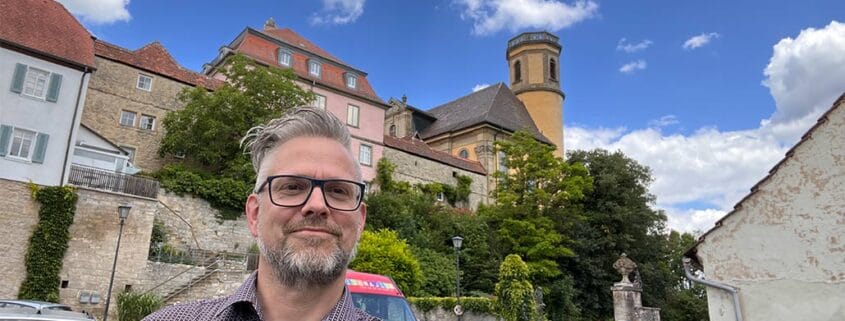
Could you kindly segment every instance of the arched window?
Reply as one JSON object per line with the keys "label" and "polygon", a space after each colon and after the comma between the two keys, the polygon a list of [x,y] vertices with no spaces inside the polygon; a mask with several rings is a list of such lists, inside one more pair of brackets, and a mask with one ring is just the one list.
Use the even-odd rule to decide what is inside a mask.
{"label": "arched window", "polygon": [[514,64],[513,68],[514,70],[514,83],[520,82],[521,80],[521,63],[520,61],[516,61]]}
{"label": "arched window", "polygon": [[396,135],[396,126],[394,125],[390,125],[389,130],[389,135],[395,137]]}
{"label": "arched window", "polygon": [[461,149],[459,152],[459,157],[466,159],[469,157],[469,154],[467,149]]}
{"label": "arched window", "polygon": [[549,71],[550,79],[555,81],[558,79],[557,76],[557,68],[555,59],[550,59],[549,66]]}

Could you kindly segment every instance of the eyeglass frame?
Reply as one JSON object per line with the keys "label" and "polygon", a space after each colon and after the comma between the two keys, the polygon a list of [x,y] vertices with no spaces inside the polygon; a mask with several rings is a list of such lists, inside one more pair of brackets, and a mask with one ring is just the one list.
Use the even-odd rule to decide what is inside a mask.
{"label": "eyeglass frame", "polygon": [[[366,185],[363,183],[355,181],[343,179],[316,179],[311,177],[296,175],[284,175],[276,175],[268,176],[264,182],[255,191],[256,194],[261,193],[266,185],[268,188],[268,196],[272,204],[276,206],[290,208],[302,206],[308,202],[313,193],[315,188],[319,186],[323,195],[325,205],[329,208],[340,211],[354,211],[359,209],[363,201]],[[276,203],[272,196],[271,188],[272,180],[281,177],[289,177],[309,180],[311,185],[308,194],[300,204],[296,205],[283,205]],[[359,194],[356,207],[349,209],[339,209],[330,205],[325,194],[325,184],[328,182],[345,182],[352,183],[359,187]]]}

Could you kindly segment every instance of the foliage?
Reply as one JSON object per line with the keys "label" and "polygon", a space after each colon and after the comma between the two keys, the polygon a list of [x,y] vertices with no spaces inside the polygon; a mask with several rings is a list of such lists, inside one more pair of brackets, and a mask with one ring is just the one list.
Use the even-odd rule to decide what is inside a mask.
{"label": "foliage", "polygon": [[224,219],[237,219],[243,211],[244,201],[251,191],[250,182],[228,178],[220,178],[198,169],[191,169],[182,164],[168,164],[156,173],[156,178],[160,181],[163,188],[169,191],[179,194],[192,194],[207,200],[211,205],[220,211],[219,218]]}
{"label": "foliage", "polygon": [[[241,165],[250,163],[242,152],[239,144],[241,137],[251,128],[279,116],[292,107],[304,105],[313,100],[313,94],[295,84],[296,75],[289,69],[270,68],[259,64],[243,55],[235,55],[228,58],[222,71],[228,81],[210,93],[201,87],[189,88],[182,92],[178,99],[184,104],[184,108],[167,114],[162,123],[167,131],[160,146],[160,154],[165,155],[185,154],[188,160],[217,173],[224,169],[239,169]],[[233,179],[249,179],[234,174]],[[236,170],[232,173],[243,173]]]}
{"label": "foliage", "polygon": [[453,295],[455,288],[455,275],[456,271],[453,257],[428,248],[411,247],[412,251],[419,262],[424,262],[421,266],[421,270],[423,277],[423,282],[420,289],[415,295],[436,297]]}
{"label": "foliage", "polygon": [[[451,311],[457,303],[457,299],[454,297],[409,297],[408,301],[418,309],[419,311],[426,312],[439,308],[447,311]],[[461,304],[464,310],[465,311],[495,315],[494,306],[494,299],[485,297],[461,297]]]}
{"label": "foliage", "polygon": [[20,288],[18,295],[18,299],[38,300],[52,302],[59,302],[60,273],[62,268],[62,261],[70,240],[69,228],[73,222],[75,211],[75,206],[78,196],[71,186],[53,186],[52,187],[32,188],[34,197],[41,205],[39,212],[39,220],[30,239],[25,259],[26,269],[26,276]]}
{"label": "foliage", "polygon": [[494,206],[480,208],[479,213],[486,218],[489,225],[496,235],[494,246],[500,257],[511,253],[518,254],[527,262],[531,277],[535,281],[542,284],[548,283],[561,274],[558,262],[561,258],[575,255],[569,246],[573,242],[568,236],[573,223],[580,219],[577,212],[566,210],[572,203],[581,200],[589,189],[592,182],[585,168],[577,163],[568,163],[553,155],[554,147],[539,142],[526,132],[521,131],[514,134],[509,141],[496,142],[498,148],[506,155],[504,162],[509,172],[496,172],[497,185],[493,194],[497,198]]}
{"label": "foliage", "polygon": [[575,301],[575,294],[574,281],[568,274],[554,281],[547,289],[544,289],[544,295],[545,311],[549,320],[554,321],[566,321],[581,320],[581,311]]}
{"label": "foliage", "polygon": [[399,237],[395,231],[384,229],[375,232],[364,231],[359,242],[357,256],[350,265],[353,270],[391,276],[398,286],[406,294],[413,295],[419,291],[423,278],[419,262],[413,255],[407,243]]}
{"label": "foliage", "polygon": [[692,234],[673,231],[666,237],[667,255],[667,259],[670,275],[674,277],[670,282],[670,286],[668,287],[665,301],[662,305],[661,316],[662,320],[673,321],[705,321],[709,319],[705,288],[701,285],[691,283],[684,275],[682,259],[685,251],[694,245],[695,239]]}
{"label": "foliage", "polygon": [[603,150],[575,151],[568,153],[568,163],[585,165],[592,179],[592,188],[586,191],[586,196],[575,203],[569,210],[579,211],[584,219],[575,222],[571,235],[575,241],[572,248],[579,256],[560,260],[563,267],[573,278],[576,291],[575,301],[578,302],[584,317],[592,320],[612,317],[612,298],[607,286],[622,279],[612,266],[622,252],[638,263],[638,268],[645,285],[643,299],[645,305],[660,307],[666,295],[666,289],[672,276],[666,264],[665,241],[663,233],[666,217],[662,212],[651,208],[655,196],[648,193],[648,186],[652,180],[649,169],[620,152],[611,153]]}
{"label": "foliage", "polygon": [[168,240],[167,233],[168,233],[167,229],[162,222],[158,219],[154,219],[149,247],[148,256],[153,256],[166,244]]}
{"label": "foliage", "polygon": [[536,306],[533,295],[533,287],[529,280],[530,280],[528,265],[517,254],[511,254],[506,257],[499,270],[499,281],[495,287],[495,292],[497,299],[495,305],[495,309],[502,318],[507,321],[532,321],[536,320],[537,316]]}
{"label": "foliage", "polygon": [[120,293],[117,297],[117,301],[118,317],[119,321],[139,321],[148,315],[158,310],[163,306],[163,302],[161,298],[151,293],[137,293],[129,291]]}

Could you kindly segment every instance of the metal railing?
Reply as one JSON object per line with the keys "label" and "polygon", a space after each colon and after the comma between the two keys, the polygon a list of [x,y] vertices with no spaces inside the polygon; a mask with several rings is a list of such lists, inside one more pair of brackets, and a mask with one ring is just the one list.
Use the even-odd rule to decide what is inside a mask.
{"label": "metal railing", "polygon": [[131,175],[76,165],[71,165],[71,168],[68,183],[75,185],[100,190],[139,196],[149,198],[157,198],[157,194],[159,189],[159,182],[155,180]]}

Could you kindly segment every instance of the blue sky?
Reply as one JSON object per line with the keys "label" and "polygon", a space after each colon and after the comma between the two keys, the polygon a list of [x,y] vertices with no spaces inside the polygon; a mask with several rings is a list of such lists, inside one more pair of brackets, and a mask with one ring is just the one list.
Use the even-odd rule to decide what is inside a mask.
{"label": "blue sky", "polygon": [[659,197],[656,206],[667,211],[672,228],[684,230],[705,230],[747,192],[815,120],[845,89],[845,1],[643,1],[465,0],[401,1],[353,0],[295,1],[189,1],[61,0],[99,38],[133,50],[156,39],[183,65],[196,71],[247,26],[260,29],[266,19],[273,16],[278,26],[291,28],[344,61],[364,71],[380,98],[408,96],[410,103],[425,110],[467,94],[479,85],[494,84],[508,79],[504,51],[507,40],[523,31],[547,30],[559,36],[564,47],[561,63],[567,148],[605,148],[622,151],[652,168],[656,180],[651,190]]}

